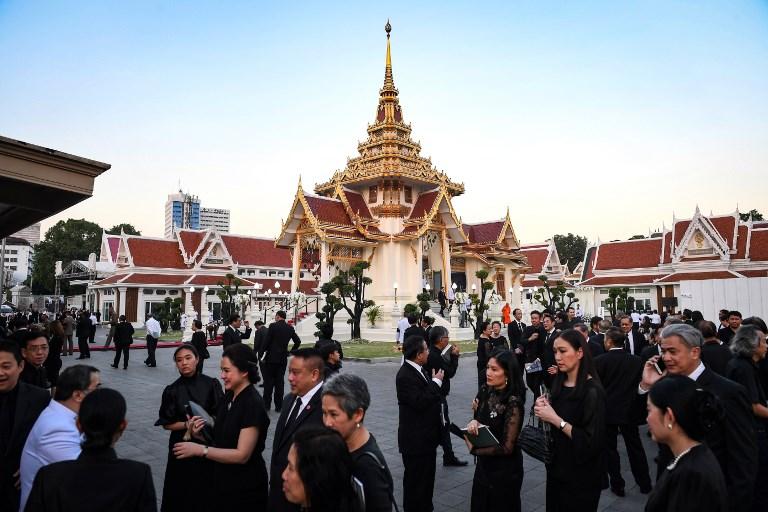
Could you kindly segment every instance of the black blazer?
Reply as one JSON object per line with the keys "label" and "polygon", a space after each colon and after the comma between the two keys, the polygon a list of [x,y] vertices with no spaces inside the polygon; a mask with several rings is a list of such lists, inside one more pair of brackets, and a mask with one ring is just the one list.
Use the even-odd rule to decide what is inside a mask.
{"label": "black blazer", "polygon": [[602,385],[605,390],[607,403],[606,416],[606,423],[610,425],[626,425],[643,423],[646,397],[637,392],[642,375],[644,364],[643,360],[638,356],[631,355],[621,348],[616,350],[610,350],[594,359],[594,364]]}
{"label": "black blazer", "polygon": [[269,505],[266,509],[271,512],[298,511],[299,507],[288,502],[282,491],[282,473],[287,466],[287,458],[294,434],[302,428],[323,426],[322,405],[322,386],[312,397],[310,401],[290,425],[286,429],[286,422],[297,396],[290,394],[286,395],[275,430],[270,465],[270,482]]}
{"label": "black blazer", "polygon": [[115,328],[114,341],[116,346],[127,346],[133,344],[133,339],[134,329],[130,322],[119,322]]}
{"label": "black blazer", "polygon": [[520,322],[522,328],[518,328],[517,322],[513,319],[508,325],[508,338],[510,345],[511,350],[513,351],[517,348],[523,348],[523,337],[526,327],[526,323]]}
{"label": "black blazer", "polygon": [[58,462],[41,468],[36,475],[25,510],[29,512],[61,512],[76,511],[81,512],[122,511],[129,512],[155,512],[157,508],[157,501],[150,468],[147,464],[131,460],[119,459],[113,449],[84,450],[76,460]]}
{"label": "black blazer", "polygon": [[230,326],[227,326],[223,334],[222,339],[222,345],[224,349],[233,344],[242,342],[242,339],[249,339],[251,332],[251,328],[247,327],[244,334]]}
{"label": "black blazer", "polygon": [[434,454],[439,443],[442,428],[440,411],[442,397],[439,386],[432,380],[427,380],[425,376],[405,361],[401,366],[396,377],[396,388],[399,411],[398,436],[399,453],[411,455],[423,455]]}
{"label": "black blazer", "polygon": [[263,354],[266,348],[265,345],[268,328],[263,325],[255,329],[254,335],[254,349],[260,357]]}
{"label": "black blazer", "polygon": [[644,348],[648,346],[648,343],[643,334],[639,333],[639,330],[632,328],[632,335],[634,343],[634,352],[630,352],[629,335],[625,334],[625,349],[634,355],[641,355]]}
{"label": "black blazer", "polygon": [[724,377],[726,377],[726,368],[733,355],[728,345],[716,343],[712,343],[706,342],[701,349],[701,359],[707,368]]}
{"label": "black blazer", "polygon": [[604,345],[604,334],[600,333],[597,333],[589,337],[588,342],[588,346],[593,359],[598,356],[606,353]]}
{"label": "black blazer", "polygon": [[[724,421],[716,425],[707,433],[704,441],[718,460],[726,480],[728,491],[728,499],[732,511],[750,511],[751,507],[756,473],[758,468],[757,449],[752,409],[743,386],[723,377],[706,368],[696,381],[702,388],[711,392],[719,399],[725,410]],[[660,468],[666,467],[673,458],[670,450],[663,445],[660,450],[658,463]]]}
{"label": "black blazer", "polygon": [[440,389],[442,395],[447,397],[450,392],[450,380],[454,377],[458,367],[459,357],[454,355],[450,351],[446,353],[446,357],[442,356],[440,350],[433,345],[429,350],[428,360],[424,368],[431,375],[433,369],[444,371],[443,383]]}
{"label": "black blazer", "polygon": [[302,343],[294,328],[284,320],[274,322],[269,325],[264,343],[265,351],[267,355],[265,359],[265,363],[280,364],[286,364],[288,355],[288,345],[289,341],[293,340],[294,344],[291,351],[297,350]]}
{"label": "black blazer", "polygon": [[14,488],[15,479],[13,475],[20,467],[21,454],[29,433],[40,414],[47,406],[50,400],[50,391],[19,381],[17,385],[14,419],[11,431],[7,437],[8,441],[0,462],[0,510],[18,510],[19,506],[20,492]]}
{"label": "black blazer", "polygon": [[[546,332],[540,323],[536,328],[532,325],[526,327],[523,336],[522,341],[525,353],[525,361],[528,363],[532,362],[536,359],[542,357],[543,353],[544,341],[546,336]],[[534,333],[538,333],[538,338],[530,341],[530,338]]]}
{"label": "black blazer", "polygon": [[194,332],[190,341],[192,346],[194,346],[198,353],[200,359],[204,359],[209,357],[209,353],[207,347],[207,337],[205,332],[201,329]]}

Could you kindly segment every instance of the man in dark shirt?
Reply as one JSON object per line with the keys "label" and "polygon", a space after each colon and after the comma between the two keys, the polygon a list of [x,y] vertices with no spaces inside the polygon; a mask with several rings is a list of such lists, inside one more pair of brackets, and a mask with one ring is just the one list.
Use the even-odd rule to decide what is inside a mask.
{"label": "man in dark shirt", "polygon": [[704,342],[701,352],[701,359],[704,363],[706,367],[722,376],[726,377],[726,368],[733,355],[728,345],[726,345],[718,339],[715,324],[710,321],[700,321],[698,327],[704,338]]}
{"label": "man in dark shirt", "polygon": [[421,336],[426,342],[425,335],[425,330],[419,325],[419,316],[413,312],[412,314],[408,315],[408,321],[410,325],[404,332],[403,339],[409,336]]}
{"label": "man in dark shirt", "polygon": [[42,365],[48,356],[49,350],[48,338],[43,332],[35,330],[25,330],[19,334],[17,340],[24,362],[24,366],[20,378],[22,382],[48,390],[51,386],[47,376],[46,368]]}
{"label": "man in dark shirt", "polygon": [[722,329],[718,332],[718,337],[724,344],[728,345],[736,332],[740,326],[742,321],[742,314],[738,311],[729,311],[728,316],[728,328]]}
{"label": "man in dark shirt", "polygon": [[440,390],[442,397],[442,421],[441,444],[443,451],[443,466],[466,466],[468,462],[457,459],[453,451],[450,436],[450,422],[448,410],[447,397],[450,391],[450,380],[455,374],[458,367],[460,350],[458,345],[449,346],[449,332],[444,326],[436,326],[431,329],[429,337],[429,352],[427,362],[423,367],[430,375],[432,371],[444,371],[443,384]]}
{"label": "man in dark shirt", "polygon": [[247,320],[245,323],[246,328],[245,333],[241,333],[239,329],[241,328],[242,320],[239,314],[233,314],[229,319],[229,323],[222,336],[222,345],[224,349],[233,344],[237,343],[241,343],[243,339],[248,339],[252,331]]}
{"label": "man in dark shirt", "polygon": [[20,498],[19,483],[19,474],[21,454],[28,435],[39,415],[48,405],[50,398],[50,392],[20,381],[21,372],[25,365],[16,341],[2,340],[0,344],[0,511],[18,511]]}
{"label": "man in dark shirt", "polygon": [[273,389],[274,393],[275,411],[280,412],[282,407],[284,387],[284,381],[288,357],[288,342],[293,341],[292,353],[298,350],[301,344],[301,340],[292,326],[287,323],[285,311],[278,311],[275,315],[273,323],[268,327],[264,347],[265,354],[262,358],[264,362],[264,396],[265,406],[269,410],[272,401]]}
{"label": "man in dark shirt", "polygon": [[[525,328],[523,336],[523,343],[525,355],[525,363],[528,364],[534,363],[537,359],[541,360],[544,350],[543,346],[546,335],[546,332],[541,323],[541,312],[534,310],[530,312],[531,324]],[[541,393],[541,385],[543,381],[544,372],[543,369],[535,372],[528,372],[526,369],[526,383],[533,394],[535,400]]]}

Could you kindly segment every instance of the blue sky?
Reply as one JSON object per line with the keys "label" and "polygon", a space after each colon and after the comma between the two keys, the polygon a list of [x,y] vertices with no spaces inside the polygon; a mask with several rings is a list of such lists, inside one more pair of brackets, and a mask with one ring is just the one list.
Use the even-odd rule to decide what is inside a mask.
{"label": "blue sky", "polygon": [[233,232],[274,237],[291,203],[300,173],[306,188],[344,167],[373,116],[383,76],[385,45],[384,23],[391,18],[394,75],[406,119],[436,166],[467,186],[467,192],[453,202],[465,222],[500,218],[508,205],[519,239],[530,242],[568,231],[606,240],[633,236],[692,213],[696,206],[719,213],[756,208],[768,213],[768,1],[705,2],[388,2],[380,4],[313,2],[109,2],[0,0],[0,131],[2,135],[111,163],[113,168],[98,179],[94,197],[54,218],[85,217],[106,226],[130,221],[146,234],[162,235],[164,198],[180,185],[201,197],[204,206],[231,208]]}

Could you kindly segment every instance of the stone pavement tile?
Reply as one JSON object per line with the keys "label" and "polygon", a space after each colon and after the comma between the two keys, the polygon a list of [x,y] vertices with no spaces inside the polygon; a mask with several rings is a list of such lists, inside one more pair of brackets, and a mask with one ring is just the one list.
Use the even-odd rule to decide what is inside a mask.
{"label": "stone pavement tile", "polygon": [[[157,349],[157,368],[148,368],[142,363],[147,353],[142,349],[132,350],[128,371],[109,368],[115,352],[94,352],[88,362],[101,370],[103,385],[117,389],[125,395],[128,405],[128,427],[116,447],[120,456],[144,462],[151,466],[158,499],[160,498],[168,452],[168,433],[155,425],[163,388],[179,376],[172,361],[173,349]],[[395,496],[398,503],[402,503],[402,462],[397,446],[397,429],[398,415],[394,381],[399,365],[395,362],[375,364],[345,362],[342,371],[361,375],[368,384],[372,399],[365,423],[376,438],[391,470],[395,484]],[[467,467],[442,467],[442,449],[438,447],[435,493],[436,511],[468,511],[475,464],[462,440],[452,438],[453,447],[457,457],[471,462]],[[457,376],[453,379],[449,404],[451,421],[464,426],[472,417],[471,403],[476,393],[476,374],[474,358],[462,358]],[[524,455],[524,479],[521,493],[523,510],[530,511],[544,510],[546,473],[543,464]],[[624,446],[620,443],[623,476],[627,482],[627,497],[618,499],[607,490],[601,497],[600,510],[613,511],[642,510],[647,497],[638,493],[629,469]],[[205,374],[218,377],[218,367],[222,351],[221,347],[210,347],[211,358],[205,362]],[[271,421],[264,456],[269,462],[272,439],[278,414],[271,410],[269,417]],[[643,438],[650,463],[657,452],[653,443],[643,434]],[[65,367],[80,362],[66,356],[63,360]],[[527,406],[533,401],[530,393],[527,398]],[[104,339],[101,333],[96,339]]]}

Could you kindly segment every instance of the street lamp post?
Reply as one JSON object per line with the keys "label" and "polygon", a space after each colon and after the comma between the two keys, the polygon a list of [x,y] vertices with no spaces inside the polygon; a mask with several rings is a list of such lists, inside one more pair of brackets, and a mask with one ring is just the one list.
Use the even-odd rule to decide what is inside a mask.
{"label": "street lamp post", "polygon": [[192,298],[193,294],[195,290],[194,286],[190,286],[187,291],[186,304],[186,309],[185,313],[187,318],[186,324],[183,332],[182,341],[187,342],[191,340],[193,332],[192,327],[195,317],[195,313]]}
{"label": "street lamp post", "polygon": [[395,282],[393,284],[394,291],[394,295],[395,305],[399,304],[398,303],[397,298],[398,284],[399,283]]}

